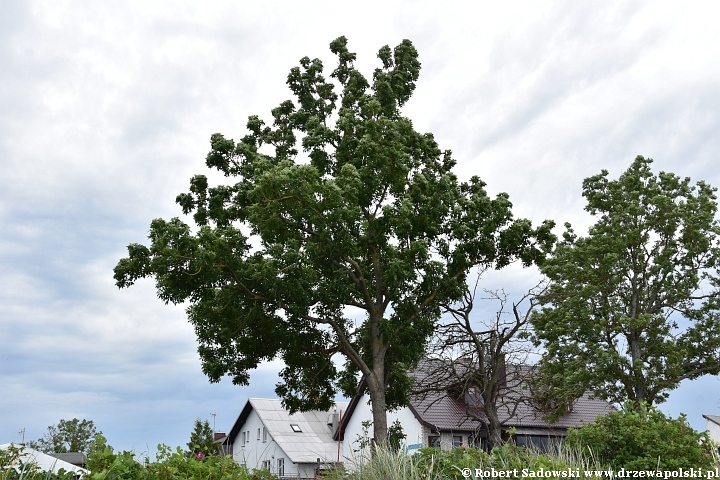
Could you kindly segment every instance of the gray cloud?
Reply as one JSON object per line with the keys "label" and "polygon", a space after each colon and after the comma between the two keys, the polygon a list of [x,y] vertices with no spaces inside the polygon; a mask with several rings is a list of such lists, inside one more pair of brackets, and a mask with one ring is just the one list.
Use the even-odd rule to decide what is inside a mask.
{"label": "gray cloud", "polygon": [[[718,154],[718,32],[711,23],[713,3],[678,8],[671,2],[614,2],[598,4],[563,1],[542,4],[454,4],[439,10],[436,4],[373,2],[361,10],[346,11],[329,2],[256,4],[222,2],[207,6],[171,2],[9,1],[0,20],[0,166],[0,377],[4,394],[0,400],[0,442],[18,440],[17,430],[27,428],[27,438],[39,438],[48,425],[72,416],[91,418],[116,447],[150,452],[160,442],[178,446],[187,441],[195,418],[217,413],[217,428],[230,428],[247,396],[272,396],[279,365],[264,365],[251,379],[250,388],[208,383],[200,369],[194,334],[181,307],[166,306],[156,299],[151,281],[119,292],[112,281],[112,269],[129,242],[144,242],[151,219],[179,215],[174,197],[187,189],[189,177],[203,171],[210,135],[216,131],[239,139],[249,114],[269,118],[269,110],[291,95],[284,82],[288,71],[304,55],[323,59],[328,75],[335,63],[327,45],[343,33],[358,53],[358,64],[370,77],[378,48],[410,37],[419,50],[424,70],[407,112],[419,130],[434,132],[442,148],[453,149],[460,176],[481,175],[491,192],[509,191],[517,216],[572,222],[581,229],[589,224],[579,192],[582,179],[607,167],[616,176],[638,154],[654,157],[657,167],[720,185],[715,159]],[[491,275],[489,280],[518,293],[535,281],[537,272],[512,270]],[[702,407],[682,392],[678,390],[679,408],[713,414],[718,406],[705,402]]]}

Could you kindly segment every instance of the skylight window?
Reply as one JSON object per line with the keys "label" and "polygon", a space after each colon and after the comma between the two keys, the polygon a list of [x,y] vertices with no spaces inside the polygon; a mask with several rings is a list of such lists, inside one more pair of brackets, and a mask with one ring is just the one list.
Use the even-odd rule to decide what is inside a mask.
{"label": "skylight window", "polygon": [[298,424],[290,424],[290,426],[293,431],[294,432],[298,433],[303,432]]}

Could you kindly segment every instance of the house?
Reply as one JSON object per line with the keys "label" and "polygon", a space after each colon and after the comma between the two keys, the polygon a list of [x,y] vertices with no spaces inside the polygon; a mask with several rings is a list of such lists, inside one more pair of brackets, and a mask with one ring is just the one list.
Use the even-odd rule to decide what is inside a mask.
{"label": "house", "polygon": [[[405,437],[404,446],[409,451],[425,447],[433,447],[445,450],[465,445],[480,448],[486,448],[485,436],[480,423],[469,410],[476,407],[469,405],[461,398],[447,395],[440,397],[426,398],[422,400],[412,400],[408,406],[388,413],[388,427],[397,421],[402,427]],[[556,423],[551,425],[542,419],[543,414],[527,405],[520,404],[512,417],[500,418],[503,423],[503,437],[508,440],[510,430],[514,429],[514,440],[518,445],[531,446],[543,450],[561,441],[571,427],[577,427],[594,422],[597,416],[610,413],[615,410],[607,402],[593,398],[587,394],[574,402],[571,410],[561,417]],[[368,395],[364,394],[352,400],[337,437],[342,441],[344,458],[351,459],[355,457],[367,433],[363,426],[363,422],[371,422],[372,416]]]}
{"label": "house", "polygon": [[[314,411],[289,414],[278,399],[249,399],[226,438],[225,448],[231,449],[235,460],[251,469],[266,469],[281,477],[314,478],[318,471],[340,463],[351,469],[356,460],[363,457],[365,447],[370,444],[372,433],[372,414],[368,395],[360,384],[360,393],[349,402],[339,402],[331,412]],[[463,445],[485,448],[487,444],[481,421],[482,406],[478,404],[479,395],[458,394],[452,391],[438,391],[426,396],[411,398],[409,406],[387,412],[388,426],[399,424],[404,435],[404,448],[411,453],[422,447],[449,449]],[[516,402],[516,409],[500,409],[504,440],[510,439],[510,431],[516,444],[545,449],[561,442],[571,427],[579,427],[594,422],[597,416],[610,413],[615,410],[609,403],[586,394],[575,401],[565,414],[553,425],[543,420],[543,414],[528,402]]]}
{"label": "house", "polygon": [[714,415],[709,415],[703,414],[703,416],[706,420],[706,429],[711,439],[716,443],[720,444],[720,416]]}
{"label": "house", "polygon": [[282,407],[280,399],[267,399],[251,398],[246,403],[238,418],[225,439],[226,448],[231,449],[235,461],[252,469],[267,469],[279,477],[314,478],[320,470],[328,468],[338,462],[341,451],[339,442],[332,437],[338,428],[341,411],[347,410],[347,402],[340,402],[336,405],[337,411],[325,412],[319,411],[299,412],[292,414]]}
{"label": "house", "polygon": [[36,465],[39,470],[51,473],[57,473],[61,470],[74,473],[76,477],[81,477],[89,473],[89,471],[73,464],[25,446],[21,444],[8,443],[0,446],[0,450],[4,451],[17,452],[17,464],[13,466],[20,474],[23,467],[19,464],[28,465]]}
{"label": "house", "polygon": [[220,446],[220,452],[224,455],[232,455],[232,444],[229,443],[227,439],[227,434],[224,432],[214,432],[213,435],[214,442],[218,443]]}
{"label": "house", "polygon": [[[483,413],[479,392],[471,387],[464,392],[449,390],[434,391],[423,396],[411,397],[409,406],[388,413],[388,427],[397,421],[405,434],[404,446],[409,452],[424,447],[450,449],[464,445],[487,449],[486,434],[481,421]],[[612,405],[587,393],[572,403],[565,414],[552,424],[543,419],[544,413],[531,402],[524,400],[530,396],[528,387],[518,384],[516,389],[506,389],[505,399],[512,407],[498,409],[505,441],[510,438],[510,432],[514,432],[513,439],[518,445],[546,450],[554,445],[561,443],[570,428],[576,428],[594,422],[597,417],[616,411]],[[368,395],[363,393],[352,399],[335,438],[343,442],[343,458],[350,459],[356,456],[359,445],[367,443],[363,438],[368,435],[365,425],[373,419]],[[502,374],[507,375],[515,369],[523,373],[516,378],[532,376],[532,367],[525,365],[517,366],[507,365]],[[412,374],[417,377],[417,371]]]}

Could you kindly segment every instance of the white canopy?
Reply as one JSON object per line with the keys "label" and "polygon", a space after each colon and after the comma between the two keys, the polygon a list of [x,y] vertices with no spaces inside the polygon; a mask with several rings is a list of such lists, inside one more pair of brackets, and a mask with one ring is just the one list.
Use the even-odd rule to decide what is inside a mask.
{"label": "white canopy", "polygon": [[79,476],[90,473],[85,469],[59,459],[52,456],[27,447],[20,444],[10,443],[0,445],[0,450],[7,450],[12,447],[17,448],[20,452],[19,460],[25,464],[35,464],[43,471],[58,473],[62,468],[66,471],[73,472]]}

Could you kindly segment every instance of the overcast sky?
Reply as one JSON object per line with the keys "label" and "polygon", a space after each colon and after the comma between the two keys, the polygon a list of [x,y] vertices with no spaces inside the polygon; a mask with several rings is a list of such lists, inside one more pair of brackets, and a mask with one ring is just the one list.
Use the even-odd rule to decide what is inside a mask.
{"label": "overcast sky", "polygon": [[[378,64],[377,49],[410,38],[418,49],[423,67],[416,92],[405,111],[419,131],[434,133],[442,149],[453,149],[459,176],[480,175],[492,193],[508,191],[518,217],[574,223],[580,232],[590,224],[581,195],[581,180],[606,168],[616,178],[638,154],[654,158],[654,171],[665,170],[720,186],[717,161],[720,156],[720,5],[716,2],[614,1],[435,2],[370,1],[361,3],[276,1],[252,2],[4,0],[0,24],[0,411],[0,443],[36,438],[61,419],[92,419],[114,447],[144,454],[160,443],[186,446],[195,418],[215,420],[217,429],[228,431],[248,397],[272,397],[278,365],[266,365],[252,377],[250,387],[239,388],[226,381],[211,385],[201,373],[194,333],[181,307],[167,306],[157,299],[150,280],[123,291],[115,287],[111,271],[129,243],[145,241],[151,219],[181,214],[173,198],[187,189],[190,176],[203,172],[212,132],[240,139],[249,114],[269,118],[270,109],[291,96],[284,79],[302,56],[321,57],[329,72],[335,65],[328,43],[344,34],[367,76]],[[703,413],[720,414],[720,383],[713,377],[682,385],[662,408],[673,415],[686,412],[695,428],[704,429]],[[515,286],[537,280],[535,271],[492,277]]]}

